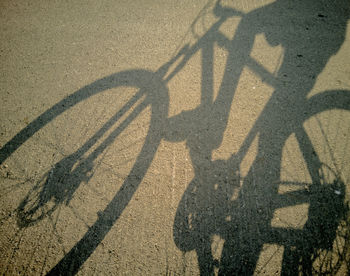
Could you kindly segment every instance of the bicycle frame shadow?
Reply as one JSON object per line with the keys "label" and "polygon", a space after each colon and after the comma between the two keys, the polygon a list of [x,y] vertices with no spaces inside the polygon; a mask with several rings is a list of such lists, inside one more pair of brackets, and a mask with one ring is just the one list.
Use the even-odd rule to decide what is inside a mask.
{"label": "bicycle frame shadow", "polygon": [[[213,275],[216,268],[220,275],[252,275],[255,271],[259,256],[265,243],[276,243],[284,246],[282,269],[282,275],[294,275],[301,271],[306,274],[313,274],[312,260],[317,250],[332,249],[337,227],[348,211],[348,206],[344,203],[345,189],[344,182],[338,179],[326,188],[321,185],[321,177],[319,171],[323,164],[317,157],[311,142],[307,137],[302,124],[315,113],[325,111],[333,100],[334,108],[350,109],[349,92],[325,92],[323,101],[307,98],[318,76],[323,70],[330,57],[336,53],[344,41],[346,24],[349,18],[348,2],[344,1],[337,6],[325,1],[306,2],[281,0],[253,11],[243,16],[233,38],[228,47],[229,55],[222,83],[217,97],[206,111],[192,111],[184,112],[173,119],[173,126],[178,133],[180,122],[186,122],[184,118],[194,116],[199,118],[190,126],[183,125],[182,133],[200,133],[186,138],[195,174],[180,202],[175,219],[173,232],[176,245],[184,252],[196,250],[201,275]],[[271,81],[258,64],[248,63],[252,70],[274,86],[275,90],[248,135],[238,153],[226,162],[220,161],[211,162],[212,153],[222,142],[222,134],[227,125],[227,117],[220,117],[230,109],[230,105],[245,62],[250,53],[255,37],[262,33],[271,46],[281,45],[285,51],[283,61],[276,75],[276,82]],[[311,191],[301,191],[290,194],[290,198],[278,195],[283,147],[292,133],[295,133],[313,183]],[[308,220],[300,231],[289,229],[278,231],[271,227],[274,211],[285,206],[295,206],[307,198],[309,202]],[[243,183],[239,183],[239,165],[255,136],[259,136],[256,156]],[[214,235],[218,235],[225,241],[220,259],[214,259],[211,246]],[[232,202],[236,187],[240,187],[238,197]],[[212,79],[212,73],[210,67],[205,75]],[[216,175],[230,175],[226,181]],[[167,139],[176,141],[176,135]],[[212,64],[212,59],[202,64]],[[341,196],[334,195],[335,189]],[[201,82],[208,84],[208,79]]]}
{"label": "bicycle frame shadow", "polygon": [[[152,115],[150,132],[135,164],[118,192],[89,230],[48,274],[75,274],[94,251],[118,219],[135,192],[147,171],[162,138],[173,142],[186,140],[196,174],[183,196],[183,201],[190,200],[189,204],[179,205],[174,226],[174,239],[178,247],[184,251],[196,249],[201,274],[211,274],[216,265],[221,274],[253,274],[264,241],[271,239],[267,236],[271,231],[269,225],[275,208],[286,203],[276,201],[283,145],[292,132],[310,115],[311,110],[321,111],[328,106],[327,102],[311,108],[305,104],[307,95],[314,85],[316,77],[321,73],[330,57],[336,53],[343,42],[348,14],[339,7],[322,6],[323,2],[315,1],[314,6],[293,1],[280,0],[246,15],[228,49],[230,56],[226,65],[225,76],[218,95],[214,102],[212,89],[213,73],[210,65],[214,63],[213,56],[209,55],[203,58],[202,91],[202,101],[213,105],[209,110],[204,103],[196,110],[184,112],[168,121],[169,127],[164,127],[165,117]],[[221,144],[223,133],[227,126],[227,117],[242,70],[252,47],[255,35],[263,32],[270,45],[282,45],[285,49],[285,59],[276,78],[290,84],[283,87],[278,87],[255,124],[253,132],[259,132],[258,154],[242,186],[238,199],[233,205],[229,201],[235,188],[239,186],[235,173],[228,181],[214,175],[227,175],[228,171],[238,172],[237,160],[242,156],[236,155],[228,162],[219,161],[211,163],[211,153]],[[0,164],[37,132],[59,115],[84,100],[105,90],[118,86],[129,85],[154,91],[151,102],[158,102],[156,114],[167,115],[169,100],[163,74],[169,69],[167,64],[155,73],[144,70],[133,70],[115,74],[99,80],[75,92],[46,111],[11,139],[0,151]],[[323,189],[314,191],[308,221],[301,235],[308,235],[295,237],[286,233],[283,242],[297,247],[297,251],[285,250],[283,273],[293,274],[301,258],[308,259],[314,248],[328,247],[341,213],[346,211],[338,202],[343,198],[323,196]],[[37,206],[38,209],[51,198],[55,198],[57,205],[68,201],[88,172],[92,162],[119,134],[121,130],[116,130],[91,157],[73,170],[73,165],[121,116],[117,113],[80,149],[56,165],[53,184],[66,175],[76,175],[75,179],[68,177],[58,190],[49,183]],[[212,258],[210,246],[212,235],[217,233],[226,238],[220,264]],[[187,231],[186,223],[188,208],[192,208],[199,215],[194,222],[190,240],[182,234]],[[316,164],[307,140],[299,139],[304,149],[306,164]],[[211,40],[204,41],[200,48],[222,39],[211,32]],[[328,228],[321,234],[318,220],[328,223]],[[310,169],[314,181],[318,181],[316,165]],[[228,226],[222,223],[228,215],[233,223]],[[267,156],[269,161],[267,166],[257,161]],[[224,18],[224,10],[217,10],[216,16]],[[23,220],[23,228],[36,222]],[[350,98],[344,96],[343,103],[346,108]],[[328,43],[326,47],[319,47],[326,37]],[[300,22],[297,29],[290,31],[296,22]],[[305,263],[305,270],[311,270],[310,264]],[[334,210],[324,215],[324,209]],[[184,59],[183,67],[191,56]],[[304,13],[307,5],[308,9],[307,18]],[[274,25],[281,29],[277,33]],[[214,184],[218,185],[219,189],[214,189]],[[126,123],[133,121],[131,116]],[[201,134],[196,137],[190,133]],[[304,58],[298,60],[298,54]],[[291,8],[295,9],[290,15]]]}

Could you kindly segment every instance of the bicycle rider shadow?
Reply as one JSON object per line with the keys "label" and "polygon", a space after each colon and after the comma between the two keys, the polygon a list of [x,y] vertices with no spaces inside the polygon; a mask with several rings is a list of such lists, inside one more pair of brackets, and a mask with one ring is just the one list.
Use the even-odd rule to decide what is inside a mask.
{"label": "bicycle rider shadow", "polygon": [[[317,76],[321,73],[331,56],[337,53],[344,41],[347,20],[349,19],[349,1],[301,1],[280,0],[253,11],[243,16],[232,40],[222,86],[210,110],[202,106],[195,110],[183,112],[169,122],[173,130],[173,136],[169,135],[168,140],[187,140],[195,175],[185,192],[178,207],[174,223],[174,242],[183,251],[196,250],[201,275],[213,275],[215,266],[221,275],[250,275],[254,273],[263,244],[272,239],[271,222],[276,206],[280,205],[278,194],[283,147],[287,139],[301,124],[308,93],[314,86]],[[228,113],[233,96],[245,62],[251,51],[255,36],[262,33],[271,46],[281,45],[284,50],[284,58],[276,77],[279,83],[285,83],[277,87],[254,126],[259,130],[259,138],[257,155],[234,201],[230,201],[240,185],[238,160],[242,160],[242,156],[234,156],[228,161],[222,160],[211,162],[211,153],[221,144],[223,132],[227,124],[227,118],[223,115]],[[314,189],[308,194],[310,205],[307,221],[299,237],[285,232],[283,242],[285,246],[282,267],[282,275],[296,275],[301,267],[304,273],[312,274],[311,256],[316,249],[330,248],[332,243],[341,214],[346,211],[342,203],[344,194],[344,183],[334,182],[333,187],[341,190],[343,196],[338,196],[323,187]],[[307,140],[300,138],[299,142],[313,182],[319,181],[318,171],[320,167]],[[214,235],[219,235],[225,240],[220,260],[215,260],[210,247]],[[225,10],[217,8],[215,12],[218,17],[223,16]],[[206,75],[213,78],[210,68]],[[195,132],[199,135],[187,135]],[[266,163],[258,161],[264,158]],[[215,62],[209,59],[208,64]],[[202,79],[203,84],[208,81]]]}
{"label": "bicycle rider shadow", "polygon": [[[174,227],[174,239],[179,248],[185,251],[195,249],[197,253],[201,274],[211,274],[215,265],[221,274],[252,274],[270,226],[280,170],[281,151],[286,139],[298,123],[295,114],[305,112],[302,107],[308,93],[314,85],[315,79],[331,56],[335,54],[344,41],[346,22],[349,17],[345,1],[326,5],[326,1],[316,1],[310,2],[280,0],[244,16],[228,48],[229,56],[225,75],[218,95],[214,102],[210,103],[212,91],[210,87],[213,77],[211,68],[204,66],[202,82],[204,102],[209,102],[211,109],[202,104],[198,109],[182,113],[168,123],[175,131],[164,139],[187,141],[196,175],[185,193],[178,209]],[[264,33],[267,40],[271,45],[282,45],[285,50],[284,62],[279,70],[277,79],[286,81],[286,86],[278,87],[265,108],[264,115],[258,119],[259,138],[258,155],[238,194],[238,199],[232,202],[230,197],[237,192],[239,184],[238,155],[227,161],[221,160],[211,162],[212,151],[221,145],[223,133],[227,125],[227,116],[242,69],[250,52],[256,35]],[[61,274],[75,274],[96,248],[117,220],[134,193],[147,170],[162,136],[152,132],[160,128],[166,115],[167,107],[158,105],[154,127],[147,138],[149,142],[137,162],[120,190],[85,235],[48,274],[54,275]],[[120,85],[128,84],[153,91],[165,91],[164,76],[160,70],[157,74],[144,70],[132,70],[105,77],[77,91],[50,108],[21,131],[0,150],[0,163],[8,157],[31,136],[66,110],[87,98],[107,89]],[[80,160],[85,152],[85,147],[56,164],[35,206],[21,217],[23,226],[27,226],[44,216],[35,217],[34,213],[51,200],[56,205],[68,202],[81,182],[89,179],[93,161],[118,134],[117,130],[88,159]],[[293,274],[298,257],[307,258],[314,248],[328,247],[342,207],[337,205],[333,195],[323,196],[320,189],[311,200],[308,221],[304,227],[308,235],[302,239],[296,238],[298,251],[286,249],[284,259],[283,274]],[[223,237],[225,241],[221,259],[216,262],[213,258],[210,248],[212,236],[216,233]],[[99,139],[105,131],[101,129],[86,143],[86,150]],[[151,93],[157,102],[168,103],[165,93]],[[320,232],[317,222],[321,217],[328,225],[324,232]],[[224,19],[228,17],[225,9],[217,8],[216,15]],[[258,162],[259,158],[268,156],[269,163],[264,166]],[[114,115],[106,126],[106,131],[119,117]],[[207,56],[204,65],[213,63],[212,57]],[[308,168],[317,180],[316,168]],[[326,214],[321,214],[319,209],[334,210]],[[188,215],[189,210],[193,214],[189,228]],[[65,184],[58,189],[53,188],[55,183]],[[314,236],[318,237],[319,243],[310,242]],[[151,78],[155,84],[145,88]],[[213,41],[221,40],[212,32]],[[310,264],[304,263],[305,270],[310,269]],[[312,160],[312,152],[304,158]],[[303,147],[308,148],[306,140]],[[307,242],[308,247],[302,247]]]}

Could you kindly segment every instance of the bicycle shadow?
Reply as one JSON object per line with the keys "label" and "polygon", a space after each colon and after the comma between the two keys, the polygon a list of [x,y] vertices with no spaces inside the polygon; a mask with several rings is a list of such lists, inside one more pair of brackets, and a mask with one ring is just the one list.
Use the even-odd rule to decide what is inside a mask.
{"label": "bicycle shadow", "polygon": [[[331,56],[335,54],[343,42],[348,14],[343,6],[334,4],[322,5],[328,1],[301,2],[280,0],[250,13],[243,19],[229,49],[229,56],[222,85],[210,111],[204,106],[192,111],[184,112],[170,120],[168,128],[164,126],[164,119],[167,114],[168,104],[167,88],[164,84],[164,73],[167,69],[167,64],[155,73],[144,70],[133,70],[115,74],[99,80],[77,91],[52,107],[33,121],[0,149],[0,164],[32,136],[55,118],[80,102],[100,92],[117,86],[128,85],[154,91],[152,96],[158,104],[156,115],[152,115],[152,126],[135,164],[119,191],[84,236],[48,274],[75,274],[94,251],[118,219],[135,192],[150,165],[162,137],[169,141],[187,141],[196,176],[189,185],[178,208],[174,226],[174,240],[182,251],[196,250],[201,274],[211,274],[215,265],[221,274],[253,274],[263,243],[269,239],[270,225],[275,207],[286,203],[276,201],[283,145],[294,129],[298,128],[306,115],[304,110],[306,97]],[[259,134],[258,154],[244,182],[240,184],[237,156],[228,161],[211,162],[211,152],[221,144],[223,133],[227,126],[227,117],[242,70],[252,47],[255,35],[263,32],[270,45],[282,45],[285,50],[284,62],[279,70],[277,78],[288,82],[286,86],[277,88],[256,124]],[[346,211],[340,203],[343,198],[319,189],[312,192],[308,221],[300,238],[285,234],[284,243],[296,246],[297,250],[285,250],[283,273],[293,274],[301,259],[308,260],[314,249],[329,247],[341,214]],[[113,133],[96,152],[73,169],[73,164],[78,163],[82,155],[93,144],[121,117],[117,113],[80,149],[54,166],[52,179],[45,182],[46,187],[39,196],[39,201],[32,211],[19,218],[21,226],[26,227],[45,217],[30,218],[31,214],[53,199],[57,205],[68,202],[82,181],[89,177],[92,161],[119,135],[120,129]],[[213,234],[218,234],[225,238],[224,248],[219,263],[213,259],[210,246]],[[204,67],[203,89],[207,89],[204,96],[210,99],[213,92],[209,86],[214,74],[210,68]],[[196,214],[189,229],[187,220],[189,211]],[[232,205],[231,196],[241,186],[237,200]],[[225,18],[225,10],[216,9],[216,16]],[[304,156],[308,164],[315,163],[310,153]],[[269,165],[257,161],[268,156]],[[313,179],[317,180],[317,167],[308,170],[315,173]],[[212,40],[204,43],[221,40],[211,32]],[[206,64],[214,63],[213,57],[207,57]],[[308,141],[304,141],[304,152],[308,152]],[[305,271],[311,270],[310,263],[305,263]],[[340,191],[344,190],[341,183],[335,183]],[[19,212],[26,203],[25,199],[19,207]],[[327,228],[321,228],[320,221],[326,224]],[[324,110],[321,104],[315,110]],[[133,121],[131,116],[125,123]],[[227,216],[232,223],[226,223]],[[190,133],[199,133],[196,137]]]}

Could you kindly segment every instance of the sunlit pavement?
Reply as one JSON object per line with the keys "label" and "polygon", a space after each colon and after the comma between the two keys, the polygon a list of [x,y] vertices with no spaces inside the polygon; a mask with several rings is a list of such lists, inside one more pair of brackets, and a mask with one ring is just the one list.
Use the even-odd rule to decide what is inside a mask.
{"label": "sunlit pavement", "polygon": [[0,270],[3,275],[73,275],[281,275],[348,275],[350,259],[350,217],[349,213],[350,155],[350,6],[348,1],[267,1],[106,1],[1,1],[0,6],[0,184],[2,192],[0,199]]}

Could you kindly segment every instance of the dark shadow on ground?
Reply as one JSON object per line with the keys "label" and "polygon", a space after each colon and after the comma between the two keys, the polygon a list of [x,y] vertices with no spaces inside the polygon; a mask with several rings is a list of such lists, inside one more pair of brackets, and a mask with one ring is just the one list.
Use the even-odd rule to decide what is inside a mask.
{"label": "dark shadow on ground", "polygon": [[[307,100],[307,96],[330,57],[336,53],[344,41],[346,24],[349,17],[349,1],[296,1],[280,0],[244,15],[228,48],[229,56],[225,73],[219,95],[207,110],[204,105],[197,110],[188,112],[191,119],[192,125],[183,124],[183,133],[198,133],[186,137],[195,173],[195,177],[189,185],[179,205],[174,224],[174,241],[182,251],[195,250],[197,254],[201,275],[212,275],[216,266],[220,275],[252,275],[256,267],[258,259],[264,243],[277,243],[285,246],[282,268],[282,275],[297,275],[299,270],[308,275],[314,273],[312,266],[313,258],[317,258],[317,250],[327,249],[331,251],[338,225],[348,212],[348,208],[344,201],[345,187],[340,177],[327,185],[321,185],[323,177],[320,173],[324,164],[320,161],[302,125],[304,121],[319,112],[334,108],[350,109],[349,91],[331,91]],[[212,151],[221,144],[223,131],[227,123],[227,114],[244,64],[250,64],[249,56],[256,34],[264,34],[271,46],[281,45],[284,50],[283,62],[274,81],[270,81],[267,76],[265,81],[275,86],[275,91],[259,117],[239,152],[228,161],[210,162]],[[278,195],[283,147],[291,133],[295,133],[313,182],[309,191],[294,192],[283,197]],[[271,221],[275,210],[284,206],[293,206],[302,202],[310,202],[308,220],[301,231],[289,229],[279,230],[271,228]],[[239,178],[239,166],[253,138],[259,135],[258,152],[254,162],[242,184]],[[214,260],[211,252],[212,235],[220,235],[225,241],[221,259]],[[185,122],[187,114],[181,113],[174,121],[173,128],[179,130],[180,121]],[[259,66],[252,64],[251,68],[264,79],[264,73]],[[235,190],[241,184],[238,198],[231,202]],[[217,7],[214,11],[218,15],[230,12]],[[212,77],[211,67],[207,71],[202,75]],[[341,191],[340,196],[335,195],[334,191]],[[214,61],[205,61],[208,65]]]}
{"label": "dark shadow on ground", "polygon": [[[117,193],[90,229],[48,274],[55,275],[59,274],[66,275],[75,274],[94,251],[115,223],[134,194],[150,165],[161,139],[172,141],[187,141],[195,174],[178,207],[174,225],[174,241],[182,251],[196,250],[201,274],[210,276],[217,266],[221,275],[252,275],[264,243],[275,242],[285,246],[282,268],[282,275],[296,274],[300,266],[306,274],[312,274],[312,259],[316,250],[329,248],[334,240],[336,230],[340,221],[348,211],[344,201],[345,187],[340,176],[327,186],[321,185],[322,177],[319,172],[323,165],[316,155],[312,145],[302,127],[304,121],[319,112],[335,108],[350,110],[350,96],[348,91],[329,91],[307,100],[307,96],[330,57],[336,53],[344,41],[346,24],[349,17],[349,1],[299,1],[279,0],[274,3],[244,15],[232,39],[225,37],[217,30],[228,17],[242,14],[217,4],[213,10],[218,20],[192,48],[188,46],[155,73],[143,70],[134,70],[118,73],[99,80],[79,90],[46,111],[9,141],[0,151],[0,163],[4,162],[9,156],[40,129],[71,107],[95,94],[117,86],[131,86],[140,88],[140,92],[121,111],[117,113],[76,152],[58,162],[43,182],[45,187],[39,192],[36,204],[29,211],[24,207],[28,204],[29,194],[18,207],[19,226],[26,227],[40,220],[49,213],[40,213],[40,209],[53,198],[56,205],[48,212],[53,212],[59,204],[68,203],[81,182],[88,179],[93,162],[118,136],[140,111],[148,105],[152,106],[151,124],[145,143],[130,173]],[[274,87],[275,91],[258,119],[239,152],[230,159],[212,162],[212,151],[219,147],[222,141],[235,91],[243,69],[246,64],[257,74]],[[202,95],[201,104],[197,109],[184,112],[167,120],[169,99],[166,83],[184,67],[189,59],[199,50],[203,50]],[[313,182],[309,191],[295,193],[282,199],[277,193],[280,177],[282,150],[287,138],[295,133]],[[274,80],[270,78],[262,66],[251,62],[249,56],[256,34],[264,34],[271,46],[281,45],[284,49],[284,60]],[[295,205],[306,200],[310,203],[308,220],[301,231],[275,230],[270,226],[273,213],[277,208]],[[227,50],[229,54],[222,83],[217,97],[213,100],[213,51],[215,43]],[[142,94],[147,96],[140,110],[133,113],[115,130],[82,162],[81,157],[112,127]],[[259,133],[259,140],[257,156],[246,178],[241,183],[239,166],[253,139]],[[221,259],[214,261],[211,251],[211,242],[214,234],[220,235],[225,241]],[[165,78],[170,65],[182,57],[178,66]],[[237,200],[231,201],[234,191],[241,186]],[[266,159],[269,163],[261,163],[261,159]]]}

